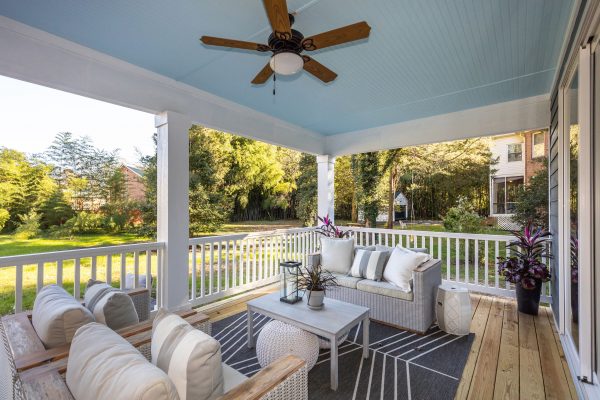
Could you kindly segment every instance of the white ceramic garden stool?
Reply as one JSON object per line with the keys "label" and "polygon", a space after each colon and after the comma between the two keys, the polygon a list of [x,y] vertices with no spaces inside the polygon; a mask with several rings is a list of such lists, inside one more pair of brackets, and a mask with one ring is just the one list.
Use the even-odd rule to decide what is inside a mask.
{"label": "white ceramic garden stool", "polygon": [[300,357],[306,361],[308,370],[312,369],[316,362],[319,354],[319,341],[316,335],[293,326],[277,320],[273,320],[265,325],[260,332],[256,344],[256,352],[258,361],[261,367],[264,368],[279,358],[286,355],[291,354]]}
{"label": "white ceramic garden stool", "polygon": [[457,335],[468,335],[470,331],[471,313],[471,303],[468,289],[450,284],[445,284],[439,285],[437,294],[436,315],[440,329],[450,334]]}

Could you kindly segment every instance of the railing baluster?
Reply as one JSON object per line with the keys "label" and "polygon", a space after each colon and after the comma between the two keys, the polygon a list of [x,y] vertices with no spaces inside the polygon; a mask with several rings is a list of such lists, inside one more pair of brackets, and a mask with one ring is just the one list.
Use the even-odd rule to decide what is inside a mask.
{"label": "railing baluster", "polygon": [[447,237],[446,252],[447,260],[446,262],[447,266],[446,270],[447,276],[447,280],[451,280],[451,242],[450,237]]}
{"label": "railing baluster", "polygon": [[110,285],[112,282],[112,254],[111,256],[110,254],[106,256],[106,283]]}
{"label": "railing baluster", "polygon": [[139,286],[139,252],[135,250],[134,255],[134,277],[133,288],[138,288]]}
{"label": "railing baluster", "polygon": [[499,241],[497,240],[495,240],[495,249],[494,266],[495,286],[497,289],[499,286],[499,276],[497,267],[497,260],[499,256]]}
{"label": "railing baluster", "polygon": [[120,288],[123,289],[125,288],[126,278],[127,267],[126,262],[126,253],[121,253],[121,261],[120,280]]}
{"label": "railing baluster", "polygon": [[200,297],[202,297],[203,298],[206,294],[206,285],[205,278],[206,270],[205,272],[206,267],[205,256],[206,256],[205,251],[206,253],[206,245],[207,244],[203,243],[201,248],[200,279]]}
{"label": "railing baluster", "polygon": [[[153,289],[152,288],[152,253],[150,249],[146,250],[146,272],[145,270],[146,278],[146,288],[149,290]],[[158,267],[158,250],[157,252],[157,269]]]}
{"label": "railing baluster", "polygon": [[434,249],[433,240],[433,236],[429,236],[429,253],[433,258],[434,256]]}
{"label": "railing baluster", "polygon": [[460,239],[456,237],[455,257],[455,264],[456,272],[455,281],[458,282],[460,281]]}
{"label": "railing baluster", "polygon": [[443,256],[442,247],[442,238],[440,237],[438,237],[438,259],[440,259],[441,260]]}
{"label": "railing baluster", "polygon": [[217,244],[217,274],[216,291],[217,293],[221,291],[222,286],[221,282],[222,274],[221,272],[222,268],[222,243],[220,240]]}
{"label": "railing baluster", "polygon": [[264,278],[264,267],[263,246],[263,242],[262,238],[258,238],[258,251],[255,253],[258,259],[258,279],[260,280]]}
{"label": "railing baluster", "polygon": [[225,243],[225,270],[224,268],[225,276],[225,290],[227,290],[230,288],[229,277],[229,257],[230,259],[229,252],[229,247],[230,243],[228,239]]}
{"label": "railing baluster", "polygon": [[57,271],[56,275],[57,279],[57,285],[62,287],[63,285],[63,260],[58,260],[57,263]]}
{"label": "railing baluster", "polygon": [[465,283],[469,283],[469,239],[465,239]]}
{"label": "railing baluster", "polygon": [[97,258],[96,256],[92,256],[91,261],[91,278],[92,280],[96,280],[97,278]]}
{"label": "railing baluster", "polygon": [[74,297],[75,299],[79,299],[81,298],[80,291],[80,269],[81,265],[80,258],[76,258],[74,261]]}
{"label": "railing baluster", "polygon": [[209,259],[209,278],[208,287],[209,289],[208,294],[211,295],[214,293],[214,283],[215,285],[214,278],[214,242],[210,242],[209,244],[210,248]]}
{"label": "railing baluster", "polygon": [[23,265],[20,264],[16,266],[15,275],[15,299],[14,308],[16,314],[22,311],[23,284]]}
{"label": "railing baluster", "polygon": [[157,257],[157,267],[156,290],[156,306],[159,310],[162,306],[162,270],[164,266],[163,263],[164,262],[162,252],[160,249],[158,249],[156,259]]}
{"label": "railing baluster", "polygon": [[197,246],[194,244],[192,244],[192,257],[191,264],[192,262],[191,281],[191,288],[190,299],[195,300],[197,296]]}
{"label": "railing baluster", "polygon": [[474,264],[474,283],[479,286],[479,240],[475,238],[475,244],[474,242],[475,247]]}
{"label": "railing baluster", "polygon": [[233,240],[232,261],[232,287],[236,287],[238,286],[237,275],[237,258],[238,252],[237,250],[238,246],[238,242],[237,240]]}
{"label": "railing baluster", "polygon": [[485,253],[484,266],[485,269],[484,274],[484,281],[485,287],[489,287],[489,241],[485,239],[484,246],[484,255]]}
{"label": "railing baluster", "polygon": [[39,262],[37,266],[37,274],[36,289],[36,293],[40,293],[38,292],[43,288],[44,284],[44,262]]}

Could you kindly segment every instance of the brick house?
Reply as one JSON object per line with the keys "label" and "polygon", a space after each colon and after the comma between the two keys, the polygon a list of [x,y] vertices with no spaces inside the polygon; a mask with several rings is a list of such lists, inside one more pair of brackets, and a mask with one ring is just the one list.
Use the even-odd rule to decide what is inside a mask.
{"label": "brick house", "polygon": [[145,198],[145,188],[143,180],[143,171],[141,168],[129,165],[123,164],[121,167],[121,172],[123,173],[125,182],[125,196],[126,200],[131,201],[143,201]]}

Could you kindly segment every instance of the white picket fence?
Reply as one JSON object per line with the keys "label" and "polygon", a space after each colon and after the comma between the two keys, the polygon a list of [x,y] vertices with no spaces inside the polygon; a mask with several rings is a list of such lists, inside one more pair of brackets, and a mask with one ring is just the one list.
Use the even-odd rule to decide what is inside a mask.
{"label": "white picket fence", "polygon": [[[312,228],[297,228],[254,233],[196,238],[189,239],[189,300],[192,306],[209,303],[221,298],[279,281],[279,264],[283,261],[293,260],[306,263],[308,254],[318,251],[320,235]],[[14,273],[14,280],[0,282],[0,295],[5,297],[14,290],[14,310],[0,310],[0,314],[12,311],[17,312],[32,306],[33,297],[44,285],[54,283],[64,286],[76,298],[80,298],[82,293],[81,286],[89,279],[100,279],[125,289],[128,274],[137,288],[140,276],[145,275],[145,285],[150,290],[155,306],[160,307],[162,252],[164,248],[164,243],[153,242],[118,246],[113,246],[4,257],[0,257],[0,269]],[[442,277],[444,281],[464,286],[475,292],[514,297],[514,285],[509,284],[498,274],[496,262],[498,257],[511,255],[507,245],[514,237],[501,235],[467,234],[441,232],[345,227],[352,231],[357,245],[370,245],[379,244],[389,246],[401,245],[410,248],[426,248],[433,257],[442,260]],[[544,284],[541,301],[550,302],[550,285]]]}

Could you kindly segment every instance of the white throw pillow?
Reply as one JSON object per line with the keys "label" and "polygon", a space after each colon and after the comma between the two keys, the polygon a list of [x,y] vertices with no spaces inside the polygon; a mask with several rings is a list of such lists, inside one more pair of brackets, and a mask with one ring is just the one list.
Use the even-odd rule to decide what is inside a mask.
{"label": "white throw pillow", "polygon": [[398,287],[405,292],[410,292],[411,290],[410,281],[412,278],[413,271],[423,263],[430,259],[430,254],[419,253],[403,248],[395,248],[389,258],[383,273],[383,278],[390,283]]}
{"label": "white throw pillow", "polygon": [[201,331],[193,327],[186,321],[177,315],[176,315],[162,309],[157,314],[153,322],[151,346],[152,363],[167,373],[169,377],[174,384],[181,399],[196,400],[216,399],[224,394],[224,384],[220,345],[218,341]]}
{"label": "white throw pillow", "polygon": [[380,251],[371,251],[359,249],[356,253],[350,273],[351,276],[359,278],[364,278],[376,281],[380,281],[381,280],[385,263],[388,257],[388,253]]}
{"label": "white throw pillow", "polygon": [[157,399],[166,400],[179,400],[178,394],[173,384],[165,373],[155,366],[148,362],[146,358],[126,340],[106,326],[98,323],[90,323],[77,330],[71,345],[67,364],[66,381],[70,391],[76,400],[116,400],[120,399],[137,400]]}
{"label": "white throw pillow", "polygon": [[354,238],[343,239],[323,237],[321,239],[321,264],[322,268],[334,273],[347,274],[351,268],[353,259],[354,245]]}
{"label": "white throw pillow", "polygon": [[47,349],[60,346],[70,343],[77,329],[86,324],[95,321],[92,313],[61,287],[57,285],[49,285],[42,288],[35,298],[32,314],[32,324],[38,336]]}
{"label": "white throw pillow", "polygon": [[105,324],[111,329],[116,330],[139,323],[139,319],[132,299],[128,294],[103,282],[90,279],[87,284],[84,299],[85,306],[93,313],[96,321]]}

